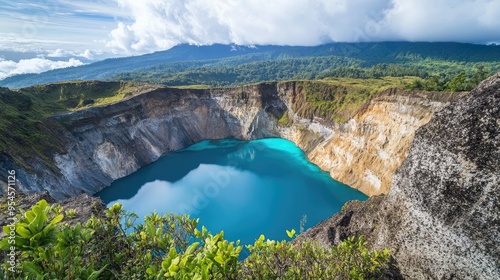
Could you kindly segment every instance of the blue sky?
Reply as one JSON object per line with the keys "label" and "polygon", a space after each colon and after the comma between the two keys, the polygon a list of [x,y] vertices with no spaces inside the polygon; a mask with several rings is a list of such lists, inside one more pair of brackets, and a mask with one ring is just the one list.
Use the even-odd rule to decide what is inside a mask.
{"label": "blue sky", "polygon": [[373,41],[396,40],[423,41],[450,41],[476,43],[500,43],[500,0],[192,0],[90,0],[70,1],[66,0],[16,1],[0,0],[0,79],[13,74],[44,71],[50,69],[82,64],[108,57],[135,55],[167,49],[179,43],[202,44],[222,43],[249,44],[313,45],[335,41]]}
{"label": "blue sky", "polygon": [[127,22],[128,12],[120,8],[115,1],[101,1],[97,0],[91,1],[40,1],[36,2],[23,0],[19,1],[10,1],[0,0],[0,16],[1,20],[0,31],[0,51],[33,52],[41,54],[54,52],[58,50],[63,50],[71,53],[80,54],[88,50],[97,54],[105,52],[106,44],[110,33],[117,25],[118,21]]}

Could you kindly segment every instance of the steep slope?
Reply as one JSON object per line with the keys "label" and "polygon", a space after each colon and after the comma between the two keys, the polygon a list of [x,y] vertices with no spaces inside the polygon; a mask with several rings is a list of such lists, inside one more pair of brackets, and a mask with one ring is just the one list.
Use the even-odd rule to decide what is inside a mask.
{"label": "steep slope", "polygon": [[[280,127],[280,136],[290,140],[306,151],[310,160],[329,173],[335,179],[357,189],[370,196],[385,193],[389,190],[392,182],[392,176],[406,156],[409,145],[412,141],[415,130],[427,122],[433,114],[451,101],[459,98],[466,93],[431,92],[408,92],[396,89],[390,88],[376,95],[367,101],[362,98],[357,101],[353,100],[351,94],[344,94],[342,88],[335,98],[340,99],[339,104],[349,104],[344,107],[323,111],[319,110],[313,111],[313,105],[308,101],[307,94],[308,88],[302,83],[288,83],[280,86],[278,90],[281,97],[289,109],[287,125]],[[348,121],[332,121],[332,119],[344,119]],[[330,94],[333,88],[327,88],[326,92]],[[357,93],[354,98],[363,94]],[[315,92],[322,91],[315,88]],[[327,115],[334,112],[333,116]]]}
{"label": "steep slope", "polygon": [[[267,137],[283,137],[293,141],[308,153],[312,161],[331,173],[332,177],[370,194],[385,193],[390,184],[392,172],[398,167],[405,155],[415,129],[427,121],[430,116],[450,100],[457,98],[463,94],[435,93],[410,93],[389,89],[370,100],[369,95],[347,92],[349,88],[322,83],[319,90],[324,99],[321,103],[309,101],[308,82],[289,82],[285,83],[270,83],[227,89],[195,90],[183,90],[161,87],[154,87],[130,96],[119,102],[61,114],[34,123],[43,123],[44,142],[56,147],[18,159],[6,149],[0,156],[1,177],[8,169],[17,169],[19,190],[26,192],[35,192],[46,189],[57,199],[84,193],[92,194],[103,189],[114,180],[123,177],[156,160],[162,155],[188,146],[204,139],[238,138],[243,139],[253,139]],[[324,104],[333,105],[336,109],[321,109]],[[380,139],[376,144],[370,144],[373,139]],[[349,120],[345,124],[338,119]]]}
{"label": "steep slope", "polygon": [[500,250],[498,246],[500,238],[500,73],[484,81],[470,94],[442,109],[424,126],[418,130],[411,145],[408,156],[395,174],[392,186],[386,197],[374,197],[365,203],[359,202],[349,203],[342,212],[310,229],[300,238],[317,238],[328,244],[335,244],[350,235],[365,235],[372,246],[376,248],[387,246],[393,249],[394,257],[403,275],[409,279],[500,279]]}
{"label": "steep slope", "polygon": [[[21,191],[29,193],[47,189],[53,197],[59,199],[69,196],[75,196],[83,192],[92,194],[100,190],[116,179],[127,175],[141,167],[154,161],[163,154],[183,148],[205,139],[236,138],[251,138],[249,127],[257,116],[249,115],[253,112],[267,118],[265,100],[261,100],[265,95],[259,94],[259,86],[247,88],[251,94],[243,99],[230,91],[221,93],[198,90],[180,90],[162,87],[124,100],[120,102],[62,114],[47,118],[42,123],[51,128],[46,136],[53,143],[58,143],[58,148],[45,153],[53,153],[44,159],[36,154],[22,161],[26,165],[22,167],[11,159],[8,148],[0,156],[0,166],[1,170],[16,169],[18,176],[18,187]],[[223,95],[234,107],[243,112],[244,119],[240,120],[230,112],[222,109],[218,103],[219,95]],[[258,132],[260,137],[275,136],[259,126]],[[247,90],[244,88],[233,91]],[[5,183],[7,178],[2,178]]]}

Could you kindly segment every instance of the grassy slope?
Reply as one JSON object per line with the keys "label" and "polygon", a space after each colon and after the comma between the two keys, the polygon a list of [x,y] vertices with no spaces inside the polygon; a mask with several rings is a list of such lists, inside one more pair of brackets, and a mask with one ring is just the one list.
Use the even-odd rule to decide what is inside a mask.
{"label": "grassy slope", "polygon": [[34,86],[13,91],[0,87],[0,129],[2,133],[0,140],[0,153],[9,154],[19,166],[27,167],[22,163],[36,156],[43,158],[47,164],[52,161],[48,158],[55,152],[63,152],[58,150],[61,146],[52,135],[58,135],[59,123],[46,119],[55,114],[83,109],[88,107],[107,104],[118,101],[124,98],[156,87],[157,86],[135,83],[105,82],[69,82]]}
{"label": "grassy slope", "polygon": [[[294,106],[294,110],[299,116],[311,119],[315,117],[320,117],[329,122],[345,122],[350,118],[365,104],[370,100],[373,95],[384,91],[390,88],[401,88],[406,83],[412,82],[417,77],[403,77],[399,78],[391,77],[385,77],[378,79],[363,79],[341,78],[331,78],[315,81],[297,81],[297,89],[300,94],[298,101]],[[281,120],[284,124],[287,120]]]}

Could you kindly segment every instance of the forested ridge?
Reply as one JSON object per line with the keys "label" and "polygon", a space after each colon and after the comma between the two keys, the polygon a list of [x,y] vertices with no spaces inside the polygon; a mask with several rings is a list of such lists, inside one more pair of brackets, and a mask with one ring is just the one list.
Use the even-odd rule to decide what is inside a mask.
{"label": "forested ridge", "polygon": [[[485,72],[484,76],[500,71],[500,46],[457,43],[393,42],[367,42],[365,43],[334,43],[310,47],[276,46],[242,46],[217,44],[209,46],[180,45],[168,50],[140,56],[109,59],[82,66],[54,70],[39,74],[27,74],[14,76],[0,81],[0,86],[16,88],[39,84],[69,80],[125,80],[164,84],[170,86],[181,86],[196,85],[204,87],[229,86],[267,81],[274,81],[298,79],[321,79],[327,77],[367,78],[412,76],[422,78],[421,84],[413,84],[414,88],[429,88],[453,90],[458,86],[447,85],[457,77],[455,85],[461,84],[458,88],[468,89],[477,79],[473,77],[479,72]],[[460,84],[464,77],[466,81]]]}

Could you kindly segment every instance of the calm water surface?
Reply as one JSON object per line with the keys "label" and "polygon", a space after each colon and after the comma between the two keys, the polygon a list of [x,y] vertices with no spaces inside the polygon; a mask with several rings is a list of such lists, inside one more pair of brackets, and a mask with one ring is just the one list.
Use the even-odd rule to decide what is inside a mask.
{"label": "calm water surface", "polygon": [[98,194],[109,207],[117,202],[121,203],[127,211],[132,211],[142,217],[154,211],[161,213],[172,212],[179,214],[189,214],[193,217],[200,218],[200,225],[205,225],[213,234],[223,229],[228,240],[241,240],[242,244],[250,244],[263,233],[267,238],[281,240],[287,238],[285,229],[294,229],[299,231],[301,220],[305,221],[305,230],[339,211],[346,201],[355,199],[360,200],[368,199],[365,195],[332,179],[329,175],[308,161],[303,151],[290,141],[278,138],[260,140],[244,141],[231,139],[201,142],[187,148],[165,156],[125,178],[120,179]]}

